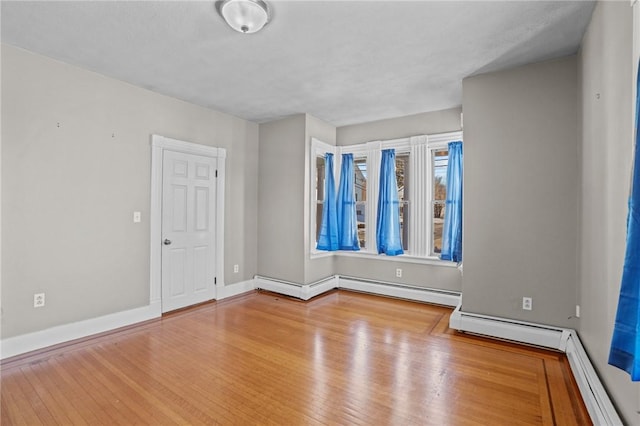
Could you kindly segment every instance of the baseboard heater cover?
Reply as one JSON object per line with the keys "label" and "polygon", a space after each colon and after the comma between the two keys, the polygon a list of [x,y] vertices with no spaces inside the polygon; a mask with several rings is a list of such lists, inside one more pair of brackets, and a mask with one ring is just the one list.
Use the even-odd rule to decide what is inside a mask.
{"label": "baseboard heater cover", "polygon": [[568,335],[568,330],[560,328],[519,321],[477,314],[462,312],[459,305],[450,316],[450,327],[457,330],[474,333],[517,342],[559,350],[564,352]]}
{"label": "baseboard heater cover", "polygon": [[460,303],[460,293],[450,291],[385,282],[369,280],[340,276],[339,279],[339,288],[381,295],[441,305],[455,307]]}
{"label": "baseboard heater cover", "polygon": [[338,287],[337,281],[339,277],[333,276],[315,282],[310,284],[302,284],[260,276],[255,276],[255,288],[266,290],[293,297],[304,300],[308,300],[316,296]]}
{"label": "baseboard heater cover", "polygon": [[599,425],[622,425],[623,423],[611,401],[594,368],[576,332],[571,330],[566,347],[566,354],[570,364],[572,371],[584,400],[588,411],[594,424]]}
{"label": "baseboard heater cover", "polygon": [[460,303],[460,294],[455,292],[391,283],[340,276],[332,276],[311,284],[301,284],[264,277],[255,276],[255,288],[262,289],[306,300],[336,288],[351,290],[374,294],[455,307]]}
{"label": "baseboard heater cover", "polygon": [[555,327],[470,313],[462,312],[459,304],[450,317],[450,328],[466,332],[554,349],[566,353],[573,374],[592,421],[597,425],[608,425],[617,426],[623,424],[596,372],[575,330]]}

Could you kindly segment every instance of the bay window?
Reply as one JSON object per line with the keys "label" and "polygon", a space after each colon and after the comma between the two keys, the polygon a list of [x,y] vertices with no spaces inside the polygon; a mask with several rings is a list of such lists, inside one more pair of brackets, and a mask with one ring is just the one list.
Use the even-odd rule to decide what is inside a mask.
{"label": "bay window", "polygon": [[[312,255],[319,253],[313,250],[319,231],[317,224],[321,219],[322,203],[327,202],[320,188],[324,170],[321,157],[327,152],[335,153],[336,162],[340,160],[341,154],[353,154],[353,175],[358,239],[360,246],[360,252],[336,252],[345,255],[386,257],[378,254],[376,240],[377,210],[379,191],[381,152],[385,149],[395,149],[395,171],[397,184],[401,242],[404,253],[401,257],[420,259],[439,260],[442,249],[443,229],[446,214],[446,194],[448,159],[448,142],[462,140],[462,131],[443,134],[414,136],[407,138],[370,142],[347,146],[331,146],[314,139],[312,143],[312,195],[313,214],[311,216],[311,236]],[[336,163],[335,169],[339,171],[341,167]],[[337,182],[339,172],[335,172]]]}

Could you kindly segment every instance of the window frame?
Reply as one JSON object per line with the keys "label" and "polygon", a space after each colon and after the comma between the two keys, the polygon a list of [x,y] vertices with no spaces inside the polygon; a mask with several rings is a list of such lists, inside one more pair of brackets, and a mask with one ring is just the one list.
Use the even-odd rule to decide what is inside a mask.
{"label": "window frame", "polygon": [[399,157],[406,157],[405,166],[403,177],[404,185],[404,196],[401,200],[398,193],[399,205],[403,205],[406,207],[403,213],[402,210],[400,216],[403,220],[401,226],[401,241],[404,253],[410,256],[411,254],[411,242],[412,238],[411,233],[412,228],[411,223],[411,214],[413,208],[411,204],[413,193],[411,186],[412,173],[411,170],[412,164],[411,151],[403,150],[396,150],[396,155],[395,159],[396,163],[396,177],[397,175],[397,163]]}
{"label": "window frame", "polygon": [[[428,220],[427,249],[428,257],[435,258],[439,258],[440,254],[435,252],[434,231],[433,227],[434,223],[434,214],[435,196],[434,192],[435,182],[435,152],[438,151],[448,149],[448,142],[441,142],[433,143],[428,146],[429,154],[428,153],[429,171],[430,178],[427,201],[428,214],[427,212]],[[446,205],[446,201],[442,204]]]}
{"label": "window frame", "polygon": [[[462,131],[428,135],[423,135],[380,141],[374,141],[345,146],[332,146],[313,138],[310,158],[311,172],[311,181],[310,204],[314,210],[317,204],[315,197],[316,171],[315,158],[328,152],[334,153],[334,180],[339,183],[342,154],[351,153],[355,159],[366,158],[367,178],[367,195],[365,205],[365,236],[366,246],[359,251],[341,251],[329,252],[316,250],[316,211],[311,209],[310,220],[310,230],[311,258],[334,255],[351,257],[370,258],[382,260],[454,266],[458,263],[440,259],[433,251],[433,209],[431,205],[433,198],[434,178],[433,152],[447,148],[449,142],[464,140]],[[407,249],[403,255],[389,256],[378,254],[375,246],[376,236],[376,217],[379,188],[379,173],[382,149],[395,149],[397,155],[409,154],[409,164],[408,222],[409,240]],[[427,182],[422,181],[426,176]]]}
{"label": "window frame", "polygon": [[[328,144],[312,137],[309,162],[310,172],[310,194],[309,227],[310,254],[311,258],[320,257],[332,256],[334,252],[330,252],[316,249],[317,243],[317,207],[318,203],[317,194],[317,170],[316,166],[318,157],[324,157],[326,153],[330,153],[334,154],[334,181],[336,181],[336,172],[339,178],[339,172],[341,164],[341,159],[337,158],[336,151],[336,147]],[[325,175],[325,180],[328,178]]]}
{"label": "window frame", "polygon": [[[358,170],[357,162],[363,159],[365,160],[366,178],[366,198],[364,201],[356,199],[356,211],[359,205],[364,206],[365,230],[364,238],[365,240],[365,246],[361,245],[360,248],[362,250],[366,250],[367,246],[371,246],[372,242],[369,238],[368,232],[370,225],[367,221],[371,214],[370,207],[368,202],[370,189],[370,184],[369,163],[367,155],[354,155],[354,174],[357,168]],[[360,233],[358,229],[358,238],[360,242]],[[356,181],[354,175],[354,182]],[[360,221],[355,221],[358,223]]]}

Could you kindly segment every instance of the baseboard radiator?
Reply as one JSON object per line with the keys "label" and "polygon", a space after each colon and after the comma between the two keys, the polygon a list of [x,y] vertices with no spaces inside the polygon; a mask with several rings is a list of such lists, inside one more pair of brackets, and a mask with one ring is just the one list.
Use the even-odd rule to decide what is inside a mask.
{"label": "baseboard radiator", "polygon": [[460,303],[460,293],[450,291],[414,286],[335,275],[310,284],[302,284],[260,276],[255,276],[255,288],[266,290],[306,300],[336,288],[406,299],[455,307]]}
{"label": "baseboard radiator", "polygon": [[254,285],[256,289],[262,289],[297,298],[304,300],[308,300],[316,296],[338,287],[338,276],[332,276],[315,282],[310,284],[299,284],[294,282],[260,276],[255,276],[254,281]]}
{"label": "baseboard radiator", "polygon": [[566,353],[573,374],[592,421],[596,425],[610,425],[615,426],[623,424],[593,366],[575,330],[555,327],[465,312],[461,311],[459,305],[450,316],[450,328],[461,331],[553,349]]}
{"label": "baseboard radiator", "polygon": [[455,307],[460,303],[460,293],[451,291],[402,284],[344,276],[339,276],[338,284],[338,288],[392,297],[417,301]]}

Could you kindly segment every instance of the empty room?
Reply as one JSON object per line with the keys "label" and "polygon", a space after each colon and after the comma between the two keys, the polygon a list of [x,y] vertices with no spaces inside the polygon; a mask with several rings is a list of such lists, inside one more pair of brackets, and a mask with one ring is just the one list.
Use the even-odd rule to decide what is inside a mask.
{"label": "empty room", "polygon": [[640,1],[342,1],[226,0],[200,1],[0,1],[1,37],[0,417],[2,425],[164,424],[383,425],[640,425],[640,217],[640,152],[636,153],[639,103]]}

